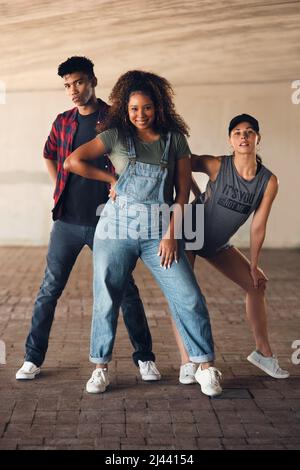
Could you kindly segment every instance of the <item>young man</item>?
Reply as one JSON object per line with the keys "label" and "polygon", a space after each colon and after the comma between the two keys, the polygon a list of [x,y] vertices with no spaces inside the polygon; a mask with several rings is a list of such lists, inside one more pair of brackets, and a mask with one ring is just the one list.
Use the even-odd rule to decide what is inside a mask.
{"label": "young man", "polygon": [[[95,90],[97,79],[94,74],[92,61],[85,57],[73,56],[58,66],[58,75],[63,78],[65,90],[76,107],[57,116],[53,124],[44,148],[44,156],[49,174],[55,184],[53,218],[54,222],[47,254],[47,264],[44,277],[34,305],[31,328],[26,343],[25,362],[16,374],[16,379],[34,379],[40,372],[40,367],[45,359],[51,327],[53,322],[57,301],[63,291],[75,262],[83,247],[87,244],[92,251],[94,234],[98,219],[96,215],[97,207],[108,200],[108,188],[105,183],[70,174],[63,169],[63,162],[74,149],[96,137],[96,126],[105,116],[109,107],[104,101],[96,98]],[[124,321],[132,344],[134,348],[133,359],[139,368],[143,380],[159,380],[161,376],[154,363],[155,357],[152,351],[152,341],[142,302],[132,276],[128,280],[128,286],[122,305]],[[100,158],[94,164],[104,171],[108,168],[108,159]]]}

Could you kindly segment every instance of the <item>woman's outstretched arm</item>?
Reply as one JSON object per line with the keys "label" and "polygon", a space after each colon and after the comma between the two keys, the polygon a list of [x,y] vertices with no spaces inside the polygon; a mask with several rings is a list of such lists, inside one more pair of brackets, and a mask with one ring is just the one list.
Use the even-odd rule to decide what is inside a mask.
{"label": "woman's outstretched arm", "polygon": [[192,172],[199,172],[206,173],[210,178],[214,176],[215,173],[218,173],[222,157],[217,157],[210,155],[200,155],[192,154],[191,157],[191,168]]}
{"label": "woman's outstretched arm", "polygon": [[89,163],[89,162],[98,158],[104,155],[106,151],[105,147],[102,141],[97,137],[89,142],[80,146],[67,157],[64,163],[64,169],[69,172],[77,174],[86,178],[93,179],[113,184],[116,182],[116,178],[113,174],[99,169]]}
{"label": "woman's outstretched arm", "polygon": [[250,266],[251,274],[255,287],[258,287],[259,281],[262,277],[258,266],[259,258],[262,246],[265,238],[267,222],[273,202],[278,192],[278,181],[276,176],[272,175],[269,181],[262,200],[257,210],[256,210],[252,220],[250,232]]}

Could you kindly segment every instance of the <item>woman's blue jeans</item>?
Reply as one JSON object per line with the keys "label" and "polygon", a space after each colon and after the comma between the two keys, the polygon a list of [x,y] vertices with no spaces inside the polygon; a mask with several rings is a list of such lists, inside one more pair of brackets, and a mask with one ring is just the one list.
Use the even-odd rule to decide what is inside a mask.
{"label": "woman's blue jeans", "polygon": [[[108,201],[106,208],[108,217],[101,216],[97,226],[94,241],[94,301],[91,340],[90,361],[97,364],[104,364],[111,360],[117,325],[119,308],[124,293],[128,285],[128,279],[140,257],[153,275],[168,301],[170,309],[191,361],[198,363],[212,361],[214,357],[214,349],[209,316],[205,301],[191,267],[184,252],[182,241],[178,241],[179,247],[179,263],[173,263],[170,269],[164,270],[160,265],[160,258],[157,254],[159,247],[160,239],[143,239],[141,235],[137,237],[136,216],[130,217],[124,208],[120,206],[122,198],[117,197],[117,201],[113,208],[112,202]],[[112,233],[126,226],[132,227],[132,236],[112,238]],[[104,233],[108,226],[110,230],[110,239],[105,239]],[[134,213],[134,204],[131,204],[130,209]]]}

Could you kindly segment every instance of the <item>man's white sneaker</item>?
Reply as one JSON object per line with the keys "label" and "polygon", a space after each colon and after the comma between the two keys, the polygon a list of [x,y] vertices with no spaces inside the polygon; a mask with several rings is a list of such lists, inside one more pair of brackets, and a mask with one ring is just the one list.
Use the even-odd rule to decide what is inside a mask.
{"label": "man's white sneaker", "polygon": [[107,369],[97,368],[93,371],[91,378],[88,381],[86,385],[86,391],[89,393],[104,393],[109,384],[108,371]]}
{"label": "man's white sneaker", "polygon": [[25,361],[20,369],[17,371],[16,375],[16,379],[19,380],[31,380],[35,378],[40,372],[40,368],[38,367],[33,363],[29,361]]}
{"label": "man's white sneaker", "polygon": [[195,375],[196,381],[200,384],[202,393],[209,396],[216,396],[222,394],[222,389],[220,384],[220,380],[222,376],[221,372],[216,368],[211,366],[206,369],[201,369],[201,364],[197,370]]}
{"label": "man's white sneaker", "polygon": [[270,357],[263,356],[259,351],[253,351],[247,358],[248,361],[262,370],[269,375],[274,378],[283,379],[289,377],[289,372],[280,368],[277,357],[274,355]]}
{"label": "man's white sneaker", "polygon": [[139,360],[138,362],[140,374],[141,374],[142,380],[147,381],[156,381],[161,379],[161,375],[153,361],[143,361]]}
{"label": "man's white sneaker", "polygon": [[189,362],[180,366],[180,369],[179,382],[183,384],[192,384],[197,382],[195,378],[195,374],[197,370],[197,364]]}

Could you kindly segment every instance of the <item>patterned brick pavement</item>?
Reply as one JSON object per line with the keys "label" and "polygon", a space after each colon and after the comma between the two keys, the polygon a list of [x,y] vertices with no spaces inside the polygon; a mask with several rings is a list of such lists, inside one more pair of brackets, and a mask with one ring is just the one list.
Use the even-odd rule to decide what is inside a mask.
{"label": "patterned brick pavement", "polygon": [[197,274],[209,305],[216,345],[217,365],[223,372],[224,393],[220,399],[210,399],[202,394],[198,385],[186,386],[178,384],[179,357],[172,334],[167,304],[151,276],[140,263],[136,269],[135,276],[144,302],[152,333],[158,365],[164,379],[156,383],[143,383],[131,359],[131,349],[122,318],[120,318],[116,346],[110,369],[112,384],[107,393],[95,396],[85,393],[85,384],[92,369],[88,359],[91,306],[91,256],[87,248],[80,256],[64,293],[58,305],[47,357],[40,377],[34,381],[18,382],[13,378],[22,361],[24,344],[30,322],[32,306],[44,268],[45,248],[0,248],[0,339],[5,341],[7,349],[7,364],[0,366],[0,449],[148,449],[291,449],[300,448],[300,365],[291,365],[292,342],[300,337],[300,291],[299,280],[300,252],[295,250],[264,251],[261,262],[270,279],[268,289],[269,321],[271,342],[283,365],[293,373],[289,380],[277,381],[265,375],[246,361],[246,356],[253,348],[252,336],[245,321],[243,292],[202,260],[197,262]]}

